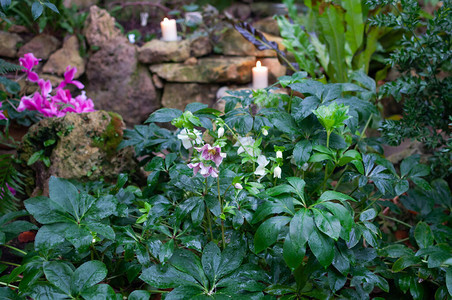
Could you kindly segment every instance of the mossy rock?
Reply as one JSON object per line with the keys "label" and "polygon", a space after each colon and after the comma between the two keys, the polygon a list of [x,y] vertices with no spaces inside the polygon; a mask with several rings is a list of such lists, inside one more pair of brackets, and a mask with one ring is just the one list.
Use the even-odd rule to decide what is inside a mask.
{"label": "mossy rock", "polygon": [[[28,181],[29,186],[27,192],[34,195],[42,193],[46,194],[48,186],[48,179],[53,176],[84,181],[90,181],[103,179],[109,181],[115,181],[119,173],[138,173],[138,165],[134,157],[133,148],[126,148],[118,151],[117,148],[123,137],[124,122],[119,114],[103,111],[90,112],[92,113],[75,114],[71,113],[61,118],[47,118],[32,126],[24,137],[18,151],[19,159],[23,162],[22,168],[28,179],[35,178],[34,182]],[[27,167],[27,163],[33,155],[41,150],[44,157]],[[49,160],[46,167],[45,160]]]}

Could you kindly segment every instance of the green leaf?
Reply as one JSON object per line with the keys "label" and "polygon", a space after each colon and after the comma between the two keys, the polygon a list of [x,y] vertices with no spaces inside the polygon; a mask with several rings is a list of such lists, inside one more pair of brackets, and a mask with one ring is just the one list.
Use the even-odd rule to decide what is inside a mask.
{"label": "green leaf", "polygon": [[96,300],[100,299],[113,300],[118,299],[112,287],[107,284],[97,284],[83,291],[82,290],[81,296],[86,300]]}
{"label": "green leaf", "polygon": [[258,253],[262,251],[276,242],[278,235],[281,230],[292,218],[282,216],[278,216],[269,219],[262,223],[257,230],[254,238],[255,252]]}
{"label": "green leaf", "polygon": [[294,189],[296,193],[303,202],[305,201],[304,192],[304,188],[306,184],[306,183],[304,180],[297,177],[289,177],[287,178],[286,178],[289,183]]}
{"label": "green leaf", "polygon": [[374,219],[377,215],[377,213],[375,209],[371,208],[364,211],[360,214],[360,221],[366,221]]}
{"label": "green leaf", "polygon": [[347,68],[345,60],[346,55],[345,48],[345,40],[346,42],[344,23],[344,14],[341,7],[328,2],[325,8],[323,14],[319,14],[319,20],[324,38],[326,41],[330,59],[330,65],[327,71],[327,73],[333,82],[347,82]]}
{"label": "green leaf", "polygon": [[56,13],[59,14],[59,11],[55,5],[49,2],[43,2],[43,6],[44,5]]}
{"label": "green leaf", "polygon": [[356,50],[360,47],[363,41],[364,33],[364,25],[363,18],[362,5],[360,0],[342,0],[341,3],[346,11],[345,15],[346,27],[345,37],[347,42],[350,47],[351,53],[355,54]]}
{"label": "green leaf", "polygon": [[180,286],[184,286],[188,285],[195,286],[199,286],[199,283],[191,276],[178,270],[171,266],[163,267],[159,265],[154,265],[149,268],[145,269],[142,274],[139,278],[148,284],[157,288],[162,289],[174,288]]}
{"label": "green leaf", "polygon": [[294,269],[301,265],[302,262],[306,252],[306,243],[301,244],[298,240],[292,240],[291,237],[290,232],[286,237],[284,242],[283,249],[283,253],[284,259],[286,263],[290,268]]}
{"label": "green leaf", "polygon": [[100,261],[94,260],[86,262],[76,269],[72,277],[71,292],[72,290],[73,295],[78,295],[82,292],[95,285],[105,279],[108,272],[106,266]]}
{"label": "green leaf", "polygon": [[333,240],[326,236],[315,227],[308,240],[309,247],[315,256],[322,266],[326,268],[332,263],[334,256],[334,245]]}
{"label": "green leaf", "polygon": [[61,291],[70,295],[71,286],[71,279],[73,275],[73,271],[71,267],[67,263],[55,261],[50,262],[45,262],[43,267],[44,273],[48,281],[60,289]]}
{"label": "green leaf", "polygon": [[135,290],[128,296],[128,300],[149,300],[151,295],[151,293],[145,290]]}
{"label": "green leaf", "polygon": [[337,218],[338,218],[342,226],[343,226],[347,233],[349,233],[353,225],[353,212],[351,212],[345,207],[341,204],[328,201],[324,202],[320,204],[325,207],[327,209]]}
{"label": "green leaf", "polygon": [[446,270],[446,283],[447,289],[450,295],[452,296],[452,267],[449,266]]}
{"label": "green leaf", "polygon": [[311,210],[307,210],[306,208],[301,208],[294,216],[290,222],[289,231],[291,241],[297,246],[301,247],[306,244],[308,240],[314,229],[314,221]]}
{"label": "green leaf", "polygon": [[304,163],[308,162],[312,152],[312,145],[310,141],[308,140],[302,140],[295,145],[293,152],[293,157],[297,166],[301,167]]}
{"label": "green leaf", "polygon": [[59,178],[52,176],[49,181],[49,195],[50,199],[56,206],[57,210],[65,211],[77,217],[79,213],[79,208],[78,201],[79,193],[76,187],[67,180],[65,179]]}
{"label": "green leaf", "polygon": [[174,253],[169,262],[174,267],[178,270],[187,274],[188,274],[194,278],[204,286],[208,286],[208,281],[206,277],[199,257],[192,252],[188,250],[182,249],[177,249]]}
{"label": "green leaf", "polygon": [[7,78],[2,76],[0,76],[0,84],[3,84],[7,92],[11,94],[16,94],[20,92],[20,86],[18,83]]}
{"label": "green leaf", "polygon": [[398,196],[406,192],[409,188],[409,184],[408,180],[399,180],[395,186],[395,192],[397,196]]}
{"label": "green leaf", "polygon": [[265,191],[267,195],[271,196],[272,197],[278,196],[285,193],[296,193],[296,190],[291,186],[286,184],[282,184],[275,187],[270,188]]}
{"label": "green leaf", "polygon": [[427,223],[423,222],[419,222],[416,227],[414,232],[414,236],[417,243],[420,248],[426,248],[433,245],[434,239],[434,237],[432,231],[430,227]]}
{"label": "green leaf", "polygon": [[48,251],[54,249],[58,245],[64,242],[65,238],[64,237],[64,232],[68,227],[69,224],[59,223],[54,224],[45,225],[40,228],[36,235],[35,240],[35,249],[38,251]]}
{"label": "green leaf", "polygon": [[205,273],[211,284],[211,285],[215,284],[217,278],[216,277],[221,261],[221,252],[219,248],[214,242],[211,242],[205,246],[202,257],[201,262],[202,260],[202,267]]}
{"label": "green leaf", "polygon": [[163,108],[158,110],[151,114],[149,118],[145,121],[145,123],[158,122],[170,122],[174,119],[179,117],[183,114],[180,110],[172,108]]}
{"label": "green leaf", "polygon": [[321,203],[325,201],[335,200],[344,201],[350,200],[351,201],[356,201],[356,200],[349,196],[345,194],[339,192],[333,191],[325,191],[319,198],[317,202],[315,203],[317,204]]}
{"label": "green leaf", "polygon": [[108,239],[113,240],[115,239],[115,233],[113,229],[108,225],[100,223],[94,222],[90,222],[86,224],[86,225],[89,230],[93,232],[103,236]]}
{"label": "green leaf", "polygon": [[0,4],[3,10],[6,11],[11,4],[11,0],[0,0]]}
{"label": "green leaf", "polygon": [[39,1],[34,1],[31,8],[32,15],[34,20],[38,19],[42,14],[43,12],[44,7],[43,6]]}
{"label": "green leaf", "polygon": [[338,219],[328,212],[321,211],[317,209],[312,209],[313,214],[315,223],[318,229],[325,234],[333,239],[337,241],[339,237],[341,229],[341,227],[340,223]]}
{"label": "green leaf", "polygon": [[225,250],[223,250],[220,265],[218,269],[218,277],[223,277],[229,274],[239,268],[246,254],[246,249],[241,240],[235,239],[226,246]]}
{"label": "green leaf", "polygon": [[401,257],[395,262],[394,263],[392,269],[395,272],[399,272],[410,266],[415,265],[421,262],[421,258],[416,256],[410,255],[406,255]]}
{"label": "green leaf", "polygon": [[30,157],[27,162],[27,166],[31,166],[32,165],[37,161],[40,159],[44,152],[44,150],[39,150],[41,151],[34,152]]}

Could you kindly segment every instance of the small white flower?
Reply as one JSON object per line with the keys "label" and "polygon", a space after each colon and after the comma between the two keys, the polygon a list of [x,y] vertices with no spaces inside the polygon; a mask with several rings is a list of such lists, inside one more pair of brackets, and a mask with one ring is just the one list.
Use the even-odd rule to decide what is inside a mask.
{"label": "small white flower", "polygon": [[263,155],[259,155],[257,160],[258,166],[255,171],[254,174],[261,176],[265,176],[266,172],[265,167],[269,162],[265,156]]}
{"label": "small white flower", "polygon": [[236,183],[235,185],[234,183],[234,187],[238,190],[242,190],[243,188],[243,187],[240,183]]}
{"label": "small white flower", "polygon": [[277,151],[276,154],[276,158],[281,158],[282,159],[283,158],[283,154],[282,151]]}
{"label": "small white flower", "polygon": [[281,178],[281,173],[282,171],[280,167],[278,165],[275,169],[274,167],[274,176],[272,177],[277,178],[275,177],[280,178]]}
{"label": "small white flower", "polygon": [[223,127],[221,127],[218,129],[218,133],[216,134],[218,134],[218,138],[224,137],[223,136],[225,131]]}
{"label": "small white flower", "polygon": [[262,134],[265,136],[269,135],[268,134],[268,132],[265,128],[263,129],[262,130]]}
{"label": "small white flower", "polygon": [[306,171],[308,169],[309,165],[307,162],[303,164],[302,169],[304,171]]}
{"label": "small white flower", "polygon": [[128,34],[128,39],[130,43],[134,44],[135,42],[135,37],[136,39],[135,34]]}
{"label": "small white flower", "polygon": [[184,128],[180,132],[177,136],[177,138],[181,140],[184,148],[186,149],[190,149],[194,143],[198,145],[202,143],[201,133],[199,130],[195,129],[189,132]]}

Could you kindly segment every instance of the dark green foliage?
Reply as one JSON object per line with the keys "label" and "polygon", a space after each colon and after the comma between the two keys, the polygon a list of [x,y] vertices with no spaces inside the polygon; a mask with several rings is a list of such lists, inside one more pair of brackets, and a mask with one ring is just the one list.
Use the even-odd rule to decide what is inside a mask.
{"label": "dark green foliage", "polygon": [[[367,3],[373,7],[384,5],[388,5],[396,12],[378,16],[372,20],[373,24],[380,26],[391,26],[402,29],[405,33],[401,43],[402,47],[391,53],[388,63],[400,71],[403,75],[395,81],[386,83],[380,90],[380,96],[391,96],[398,101],[403,101],[403,118],[399,121],[386,121],[381,128],[383,135],[391,145],[398,145],[404,138],[412,138],[421,141],[430,149],[437,149],[446,144],[451,131],[449,116],[452,110],[452,78],[448,74],[451,70],[452,53],[451,48],[452,21],[452,4],[451,0],[446,0],[440,8],[436,11],[431,19],[424,20],[421,16],[421,11],[417,1],[402,1],[400,7],[393,1],[371,1]],[[450,159],[443,168],[441,176],[447,176],[450,172]]]}

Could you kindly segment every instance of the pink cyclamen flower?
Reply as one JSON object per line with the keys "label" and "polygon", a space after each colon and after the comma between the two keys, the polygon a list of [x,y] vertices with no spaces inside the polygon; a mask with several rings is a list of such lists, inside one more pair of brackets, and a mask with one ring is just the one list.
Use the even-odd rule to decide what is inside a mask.
{"label": "pink cyclamen flower", "polygon": [[66,70],[64,74],[64,79],[60,84],[58,87],[59,88],[63,88],[68,84],[72,84],[76,86],[77,88],[82,89],[84,88],[84,86],[80,81],[74,80],[73,80],[75,75],[77,71],[77,68],[75,67],[67,66]]}
{"label": "pink cyclamen flower", "polygon": [[41,94],[42,96],[47,98],[51,92],[52,90],[52,85],[50,81],[51,80],[44,81],[46,80],[40,79],[38,80],[38,84],[41,90]]}
{"label": "pink cyclamen flower", "polygon": [[225,155],[221,153],[221,148],[217,146],[213,147],[212,147],[208,144],[207,144],[202,147],[198,148],[194,148],[199,152],[201,152],[201,156],[204,160],[208,160],[212,161],[216,164],[217,168],[221,163]]}
{"label": "pink cyclamen flower", "polygon": [[32,68],[39,63],[40,59],[38,59],[32,54],[34,53],[26,53],[23,58],[19,58],[20,65],[24,67],[26,69],[23,71],[27,73],[28,80],[32,82],[36,82],[40,79],[39,78],[38,74],[32,71]]}
{"label": "pink cyclamen flower", "polygon": [[25,96],[21,98],[21,101],[17,109],[17,111],[21,112],[25,110],[25,109],[35,111],[39,111],[43,108],[47,107],[48,104],[45,98],[41,96],[42,95],[36,92],[33,96],[32,98]]}

